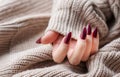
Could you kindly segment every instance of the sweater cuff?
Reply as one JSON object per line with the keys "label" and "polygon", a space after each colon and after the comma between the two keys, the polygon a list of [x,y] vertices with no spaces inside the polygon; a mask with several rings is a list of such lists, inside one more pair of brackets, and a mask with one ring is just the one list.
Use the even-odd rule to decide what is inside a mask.
{"label": "sweater cuff", "polygon": [[79,34],[85,25],[86,26],[87,24],[91,24],[91,25],[94,29],[95,25],[98,29],[100,34],[100,39],[106,36],[108,32],[108,30],[107,26],[105,22],[106,20],[104,15],[100,9],[95,6],[95,4],[90,1],[86,0],[60,0],[59,3],[56,3],[57,5],[52,6],[56,9],[53,9],[53,12],[49,22],[48,26],[46,30],[46,32],[50,30],[58,32],[63,35],[65,35],[69,32],[72,32],[73,35],[71,36],[76,40],[79,35]]}

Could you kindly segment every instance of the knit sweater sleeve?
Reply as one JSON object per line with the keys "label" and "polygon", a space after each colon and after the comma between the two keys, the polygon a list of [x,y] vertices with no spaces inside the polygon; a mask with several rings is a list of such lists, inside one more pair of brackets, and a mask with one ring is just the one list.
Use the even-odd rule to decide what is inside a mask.
{"label": "knit sweater sleeve", "polygon": [[105,44],[110,42],[116,38],[120,36],[119,33],[120,35],[120,0],[91,0],[96,6],[97,4],[97,6],[103,13],[106,19],[107,26],[109,27],[109,32],[106,37],[101,40],[100,42],[101,46]]}
{"label": "knit sweater sleeve", "polygon": [[108,32],[108,28],[106,23],[106,19],[103,13],[92,1],[88,0],[54,0],[53,7],[52,15],[51,16],[48,26],[46,30],[46,32],[50,30],[52,30],[60,33],[61,34],[65,35],[69,32],[72,32],[73,35],[71,36],[75,39],[77,38],[79,34],[83,27],[87,25],[87,24],[91,24],[91,25],[94,29],[95,25],[98,29],[100,34],[100,39],[106,36]]}

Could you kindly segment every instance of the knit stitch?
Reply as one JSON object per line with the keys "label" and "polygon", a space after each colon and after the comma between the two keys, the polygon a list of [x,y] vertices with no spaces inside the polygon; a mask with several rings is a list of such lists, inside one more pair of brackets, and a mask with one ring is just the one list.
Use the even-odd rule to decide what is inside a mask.
{"label": "knit stitch", "polygon": [[[120,75],[120,20],[120,0],[53,0],[55,1],[49,0],[10,0],[10,2],[7,1],[9,0],[3,0],[7,2],[0,6],[0,77],[119,77]],[[52,45],[50,44],[45,45],[43,44],[37,44],[35,43],[38,38],[42,36],[46,32],[50,30],[52,30],[64,35],[71,31],[73,33],[73,37],[76,41],[76,39],[83,27],[87,25],[89,23],[91,24],[93,28],[97,26],[100,34],[100,47],[97,53],[91,56],[90,57],[87,62],[82,62],[78,65],[77,66],[73,66],[69,64],[68,60],[65,60],[63,63],[59,64],[55,63],[52,58]],[[52,12],[51,10],[52,7]]]}

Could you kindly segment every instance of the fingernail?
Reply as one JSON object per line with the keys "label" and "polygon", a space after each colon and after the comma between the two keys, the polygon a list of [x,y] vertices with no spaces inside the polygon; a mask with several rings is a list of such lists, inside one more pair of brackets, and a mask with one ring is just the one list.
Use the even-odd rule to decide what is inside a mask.
{"label": "fingernail", "polygon": [[39,44],[41,43],[41,38],[40,38],[35,42]]}
{"label": "fingernail", "polygon": [[91,35],[91,27],[89,23],[87,30],[87,34],[90,35]]}
{"label": "fingernail", "polygon": [[68,44],[71,38],[72,33],[70,31],[65,38],[64,41],[64,43]]}
{"label": "fingernail", "polygon": [[93,32],[93,37],[96,38],[97,36],[97,27],[96,27]]}
{"label": "fingernail", "polygon": [[86,39],[86,27],[84,27],[82,32],[80,36],[82,38],[80,39],[84,39],[82,40]]}

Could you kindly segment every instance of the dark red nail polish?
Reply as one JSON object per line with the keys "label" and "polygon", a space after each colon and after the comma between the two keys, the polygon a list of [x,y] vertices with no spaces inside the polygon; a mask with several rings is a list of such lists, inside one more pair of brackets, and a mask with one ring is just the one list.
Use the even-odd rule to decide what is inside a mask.
{"label": "dark red nail polish", "polygon": [[83,40],[86,39],[86,31],[87,33],[86,27],[84,27],[82,32],[80,36],[82,40],[83,38]]}
{"label": "dark red nail polish", "polygon": [[41,38],[40,38],[35,42],[39,44],[41,43]]}
{"label": "dark red nail polish", "polygon": [[87,30],[87,34],[90,35],[91,35],[91,27],[89,23]]}
{"label": "dark red nail polish", "polygon": [[64,43],[68,44],[71,38],[72,33],[70,31],[66,36],[64,40]]}
{"label": "dark red nail polish", "polygon": [[93,32],[93,37],[96,38],[97,36],[97,27],[96,27]]}

